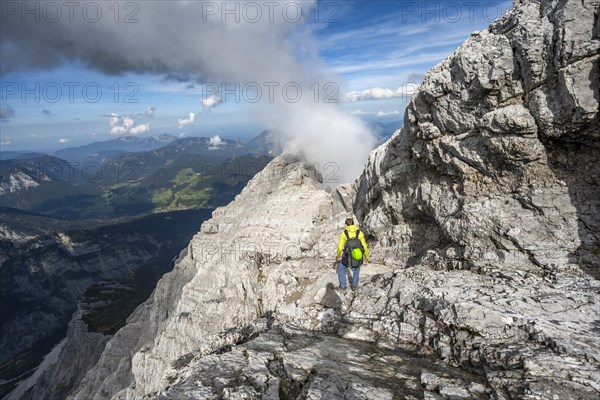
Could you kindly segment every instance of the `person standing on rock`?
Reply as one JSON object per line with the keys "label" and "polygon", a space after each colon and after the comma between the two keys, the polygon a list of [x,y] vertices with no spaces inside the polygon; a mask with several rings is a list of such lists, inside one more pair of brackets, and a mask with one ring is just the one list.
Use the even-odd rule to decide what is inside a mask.
{"label": "person standing on rock", "polygon": [[347,268],[352,268],[352,289],[358,288],[359,280],[360,267],[363,263],[368,264],[369,253],[367,245],[365,240],[364,235],[354,223],[353,218],[348,218],[344,221],[346,226],[339,239],[336,255],[336,259],[339,263],[338,270],[339,283],[342,290],[346,290],[346,274]]}

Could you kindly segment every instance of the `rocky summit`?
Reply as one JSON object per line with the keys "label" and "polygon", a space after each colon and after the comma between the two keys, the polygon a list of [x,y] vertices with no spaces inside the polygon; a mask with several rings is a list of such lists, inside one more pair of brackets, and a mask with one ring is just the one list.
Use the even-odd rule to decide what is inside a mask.
{"label": "rocky summit", "polygon": [[[316,169],[296,155],[285,154],[270,162],[228,206],[217,209],[177,260],[174,270],[161,278],[152,296],[130,316],[126,324],[109,341],[92,337],[104,351],[82,350],[81,357],[93,357],[86,374],[64,368],[77,346],[72,346],[85,331],[75,320],[58,362],[48,369],[26,396],[45,399],[64,382],[70,382],[68,399],[483,399],[588,400],[600,397],[600,166],[599,87],[600,29],[598,0],[541,0],[518,2],[486,31],[478,32],[427,75],[407,107],[404,127],[371,154],[363,174],[351,185],[328,189]],[[371,246],[372,262],[362,268],[361,287],[356,291],[339,291],[334,261],[335,246],[345,218],[354,213]]]}

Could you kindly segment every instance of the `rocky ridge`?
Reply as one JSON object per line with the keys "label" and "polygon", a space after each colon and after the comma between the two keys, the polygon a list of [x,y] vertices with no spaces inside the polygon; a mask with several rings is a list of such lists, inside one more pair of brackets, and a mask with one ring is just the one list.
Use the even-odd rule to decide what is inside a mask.
{"label": "rocky ridge", "polygon": [[393,254],[417,263],[428,249],[436,252],[427,258],[438,257],[458,268],[497,263],[552,269],[562,265],[579,264],[592,276],[598,277],[598,179],[600,171],[597,165],[599,130],[598,126],[600,41],[598,37],[598,1],[533,1],[518,3],[486,31],[476,33],[450,57],[430,71],[408,105],[403,129],[372,155],[359,183],[354,208],[382,247],[394,248]]}
{"label": "rocky ridge", "polygon": [[[600,394],[600,295],[598,245],[599,220],[598,117],[599,1],[517,1],[514,7],[486,31],[476,33],[448,59],[430,71],[407,107],[404,128],[372,154],[362,175],[354,185],[328,190],[313,167],[292,155],[280,156],[259,173],[230,205],[216,210],[151,296],[106,345],[98,361],[71,392],[70,399],[249,399],[299,398],[304,399],[595,399]],[[352,211],[358,217],[372,247],[373,263],[364,267],[360,292],[336,292],[332,252],[344,218]]]}
{"label": "rocky ridge", "polygon": [[[342,191],[331,192],[321,182],[321,178],[313,166],[288,154],[276,159],[252,180],[232,204],[215,211],[212,219],[206,222],[177,262],[175,269],[160,281],[152,297],[131,316],[126,326],[109,341],[97,364],[91,369],[70,398],[77,399],[109,398],[122,399],[156,398],[267,398],[302,393],[309,398],[381,398],[421,398],[424,393],[471,393],[478,398],[488,398],[493,390],[482,377],[415,354],[419,347],[407,345],[400,353],[398,332],[390,333],[395,323],[383,316],[387,304],[394,308],[397,301],[388,299],[385,286],[393,279],[393,267],[372,263],[363,272],[364,289],[360,292],[338,292],[333,288],[337,278],[332,262],[331,252],[347,212],[342,203]],[[399,367],[389,357],[411,360],[408,366]],[[346,380],[356,372],[362,376],[354,385]],[[215,375],[211,378],[203,375],[208,369]],[[384,363],[387,379],[380,377]],[[338,361],[325,362],[318,355]],[[394,382],[394,376],[407,381]]]}

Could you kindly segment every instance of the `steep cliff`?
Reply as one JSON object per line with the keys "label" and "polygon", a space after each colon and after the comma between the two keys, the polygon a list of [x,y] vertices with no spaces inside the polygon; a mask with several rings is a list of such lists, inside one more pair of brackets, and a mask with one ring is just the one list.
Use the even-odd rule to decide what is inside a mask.
{"label": "steep cliff", "polygon": [[[86,290],[97,282],[115,280],[133,282],[139,286],[132,290],[138,293],[138,298],[121,308],[130,312],[148,297],[160,276],[172,267],[172,260],[210,214],[210,210],[187,211],[151,216],[118,223],[93,221],[77,222],[49,218],[17,210],[3,208],[0,217],[0,343],[0,395],[4,396],[21,380],[31,373],[41,359],[65,334],[69,320]],[[121,315],[121,323],[128,315]],[[120,316],[112,316],[116,323]]]}
{"label": "steep cliff", "polygon": [[[598,292],[600,271],[600,181],[599,68],[600,50],[598,1],[516,1],[514,8],[484,31],[475,34],[451,56],[429,72],[407,107],[404,127],[372,154],[365,170],[358,182],[354,210],[373,239],[375,254],[427,269],[415,276],[415,270],[404,270],[400,296],[413,286],[423,299],[404,310],[403,316],[425,317],[423,337],[416,335],[410,341],[420,341],[443,357],[468,367],[485,368],[490,384],[510,388],[511,397],[538,398],[594,398],[599,388]],[[506,371],[489,373],[502,364]]]}
{"label": "steep cliff", "polygon": [[[70,399],[186,399],[191,398],[264,399],[593,399],[600,395],[600,295],[598,241],[600,218],[598,92],[599,34],[598,1],[541,1],[519,2],[486,31],[476,33],[449,58],[430,71],[407,107],[404,127],[372,154],[362,175],[353,185],[330,191],[312,166],[289,154],[277,158],[258,174],[229,206],[216,210],[151,296],[107,344],[99,360],[71,392]],[[353,211],[372,244],[373,262],[363,268],[361,291],[342,293],[334,289],[337,279],[332,262],[335,243],[344,218]]]}
{"label": "steep cliff", "polygon": [[372,155],[359,183],[355,209],[381,247],[388,249],[405,261],[437,263],[441,267],[461,268],[494,264],[509,264],[551,272],[576,263],[592,276],[599,277],[598,208],[600,167],[597,162],[600,131],[598,122],[600,41],[598,35],[598,1],[521,1],[486,31],[476,33],[450,57],[430,71],[408,105],[403,129]]}

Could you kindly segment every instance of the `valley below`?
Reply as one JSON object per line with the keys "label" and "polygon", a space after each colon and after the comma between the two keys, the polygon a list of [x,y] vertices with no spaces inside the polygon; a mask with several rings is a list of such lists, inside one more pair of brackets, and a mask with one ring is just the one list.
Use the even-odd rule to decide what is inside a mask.
{"label": "valley below", "polygon": [[[106,339],[121,328],[135,308],[146,300],[163,274],[171,270],[175,259],[216,207],[227,204],[239,193],[249,179],[269,162],[271,147],[258,139],[254,142],[263,149],[257,152],[237,142],[223,142],[222,148],[209,150],[208,139],[194,138],[180,141],[164,135],[158,139],[138,139],[110,141],[62,152],[70,161],[51,155],[28,153],[0,161],[0,316],[0,397],[4,396],[33,374],[45,355],[67,335],[69,323],[75,314],[85,331]],[[103,153],[102,148],[112,156],[99,159],[95,155]],[[133,147],[138,152],[119,150]]]}

